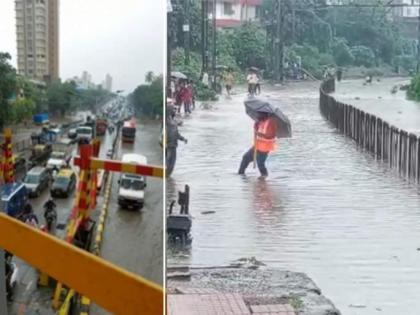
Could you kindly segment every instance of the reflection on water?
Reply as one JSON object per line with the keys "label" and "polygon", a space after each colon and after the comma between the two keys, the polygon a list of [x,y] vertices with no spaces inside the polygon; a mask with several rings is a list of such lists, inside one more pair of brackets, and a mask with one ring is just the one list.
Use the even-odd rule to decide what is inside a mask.
{"label": "reflection on water", "polygon": [[[186,183],[191,187],[191,213],[194,217],[192,251],[181,254],[168,254],[168,264],[187,264],[193,266],[206,266],[225,265],[239,258],[253,256],[270,266],[305,272],[316,281],[327,297],[331,298],[343,314],[364,315],[375,313],[380,309],[380,314],[416,314],[420,307],[418,293],[420,286],[420,230],[420,198],[417,186],[405,182],[369,154],[358,149],[354,143],[336,132],[319,114],[316,85],[267,91],[266,96],[278,103],[293,123],[293,138],[281,140],[277,151],[268,158],[269,177],[264,182],[258,179],[258,171],[250,166],[246,176],[235,175],[242,155],[249,147],[252,140],[252,122],[245,114],[242,102],[245,95],[237,95],[230,100],[222,99],[213,110],[198,110],[185,121],[180,131],[189,141],[187,145],[180,144],[178,159],[172,181],[166,182],[169,200],[176,198],[176,190],[181,190]],[[206,216],[203,211],[216,211]],[[364,306],[355,308],[349,305]]]}

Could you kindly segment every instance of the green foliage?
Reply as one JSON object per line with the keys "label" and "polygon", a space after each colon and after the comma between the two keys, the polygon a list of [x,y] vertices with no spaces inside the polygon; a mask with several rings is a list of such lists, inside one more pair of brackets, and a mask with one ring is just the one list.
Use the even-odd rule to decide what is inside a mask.
{"label": "green foliage", "polygon": [[360,45],[358,46],[353,46],[350,50],[351,53],[354,57],[354,64],[357,66],[362,66],[371,67],[375,65],[375,55],[373,51],[368,47]]}
{"label": "green foliage", "polygon": [[142,114],[149,117],[155,117],[156,115],[163,116],[163,76],[161,75],[158,76],[152,75],[153,79],[150,83],[141,85],[136,88],[129,96],[129,100],[131,104],[135,109],[138,114]]}
{"label": "green foliage", "polygon": [[183,73],[193,80],[198,81],[201,73],[201,57],[198,53],[192,52],[190,54],[190,60],[189,65],[185,65],[185,53],[183,48],[176,48],[172,53],[171,64],[172,62],[172,71],[179,71]]}
{"label": "green foliage", "polygon": [[332,55],[326,54],[321,54],[317,48],[308,44],[300,45],[295,44],[287,48],[286,54],[287,58],[292,62],[297,62],[297,56],[300,56],[302,60],[302,67],[307,70],[316,77],[321,78],[323,74],[323,71],[326,66],[334,65],[334,59]]}
{"label": "green foliage", "polygon": [[197,100],[204,101],[213,101],[217,100],[217,96],[214,90],[210,89],[207,87],[203,85],[201,81],[199,81],[195,83],[195,96]]}
{"label": "green foliage", "polygon": [[243,70],[251,66],[255,66],[259,68],[264,69],[266,65],[266,34],[263,28],[257,23],[246,23],[234,29],[231,39],[232,51],[237,64]]}
{"label": "green foliage", "polygon": [[10,114],[10,120],[16,123],[21,123],[23,120],[30,119],[34,113],[36,108],[35,102],[33,100],[25,98],[21,98],[12,104]]}
{"label": "green foliage", "polygon": [[394,58],[394,63],[393,61],[394,66],[399,67],[408,72],[415,70],[416,68],[417,61],[415,56],[411,55],[399,55]]}
{"label": "green foliage", "polygon": [[420,101],[420,74],[418,74],[412,78],[408,89],[407,94],[411,99],[418,101]]}
{"label": "green foliage", "polygon": [[16,91],[16,72],[14,68],[10,65],[9,61],[12,57],[7,53],[0,53],[0,127],[1,129],[8,120],[10,113],[10,103],[9,101]]}
{"label": "green foliage", "polygon": [[347,44],[347,41],[343,38],[337,38],[333,41],[332,46],[332,52],[336,63],[340,66],[344,66],[353,64],[354,60],[354,56],[351,52],[350,48]]}

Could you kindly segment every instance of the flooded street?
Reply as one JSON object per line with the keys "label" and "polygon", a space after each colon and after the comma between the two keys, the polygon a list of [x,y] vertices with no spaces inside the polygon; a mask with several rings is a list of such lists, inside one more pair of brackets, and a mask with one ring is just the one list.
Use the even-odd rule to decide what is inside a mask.
{"label": "flooded street", "polygon": [[[258,180],[259,172],[250,165],[245,177],[236,174],[242,156],[252,143],[252,121],[245,113],[243,102],[245,94],[238,94],[228,100],[223,95],[212,109],[197,109],[190,117],[186,117],[180,131],[188,140],[188,144],[179,143],[178,158],[172,178],[167,181],[167,201],[175,199],[177,190],[182,190],[186,183],[191,187],[190,211],[194,218],[192,231],[193,239],[192,248],[187,252],[168,252],[168,265],[211,266],[226,265],[239,258],[254,256],[269,266],[307,273],[344,315],[390,314],[417,314],[420,307],[418,296],[420,285],[420,196],[417,186],[407,183],[386,166],[358,148],[351,140],[340,134],[320,115],[318,104],[318,83],[305,83],[279,88],[263,88],[263,96],[278,104],[292,122],[293,138],[278,140],[278,148],[267,160],[269,176],[265,181]],[[201,212],[216,211],[210,215]]]}

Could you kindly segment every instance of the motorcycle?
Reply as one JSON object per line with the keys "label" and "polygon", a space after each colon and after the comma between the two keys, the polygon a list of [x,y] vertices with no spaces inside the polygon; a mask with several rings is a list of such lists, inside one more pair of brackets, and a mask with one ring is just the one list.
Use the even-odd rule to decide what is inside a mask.
{"label": "motorcycle", "polygon": [[44,218],[47,226],[47,230],[50,231],[52,231],[55,226],[57,219],[56,205],[53,201],[49,200],[44,205]]}
{"label": "motorcycle", "polygon": [[5,255],[5,260],[6,288],[7,300],[10,301],[12,300],[14,289],[16,286],[18,278],[18,269],[16,264],[12,262],[12,257],[14,256],[6,252]]}

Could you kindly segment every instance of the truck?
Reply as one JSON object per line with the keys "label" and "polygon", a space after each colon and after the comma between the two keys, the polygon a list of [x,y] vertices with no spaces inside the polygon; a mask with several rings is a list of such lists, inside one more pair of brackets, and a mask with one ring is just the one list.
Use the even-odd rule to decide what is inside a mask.
{"label": "truck", "polygon": [[[141,209],[144,204],[144,197],[146,185],[146,181],[145,177],[140,175],[134,174],[129,174],[123,173],[118,181],[119,185],[118,194],[118,203],[122,208],[126,208]],[[147,159],[145,156],[138,154],[124,154],[122,158],[122,163],[130,163],[140,165],[147,165]]]}
{"label": "truck", "polygon": [[105,135],[108,125],[107,120],[105,119],[97,119],[96,122],[96,134],[97,136],[101,136]]}
{"label": "truck", "polygon": [[38,125],[42,125],[48,122],[49,121],[49,117],[47,113],[40,113],[33,116],[33,122]]}
{"label": "truck", "polygon": [[82,143],[90,143],[94,136],[93,129],[92,127],[83,125],[81,126],[79,126],[76,130],[76,139],[79,144]]}
{"label": "truck", "polygon": [[58,170],[65,166],[69,164],[70,160],[71,160],[72,154],[71,140],[69,139],[61,139],[59,142],[52,144],[52,152],[49,159],[47,163],[47,168],[52,169],[50,170],[56,169]]}

